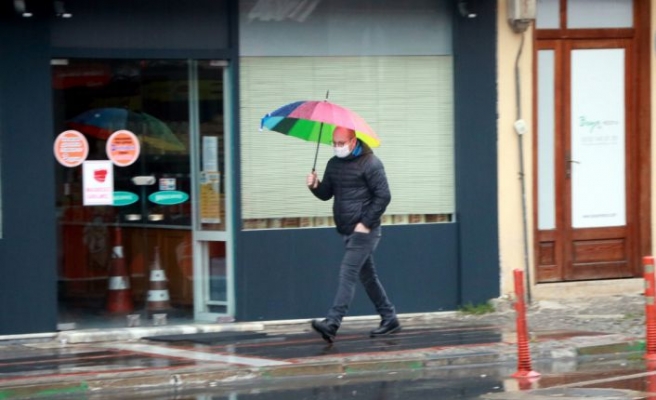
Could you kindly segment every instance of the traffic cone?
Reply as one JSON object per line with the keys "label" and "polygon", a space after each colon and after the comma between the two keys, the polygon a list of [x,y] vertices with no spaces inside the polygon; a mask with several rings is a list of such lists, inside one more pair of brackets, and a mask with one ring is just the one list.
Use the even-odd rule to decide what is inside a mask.
{"label": "traffic cone", "polygon": [[125,260],[123,256],[122,235],[120,227],[117,225],[114,235],[114,245],[110,262],[108,287],[107,310],[110,313],[127,313],[133,310],[132,294],[130,288],[130,283]]}
{"label": "traffic cone", "polygon": [[169,294],[167,287],[167,279],[164,271],[161,266],[159,252],[159,248],[155,246],[154,259],[150,271],[150,284],[147,299],[147,309],[150,311],[157,311],[170,309]]}

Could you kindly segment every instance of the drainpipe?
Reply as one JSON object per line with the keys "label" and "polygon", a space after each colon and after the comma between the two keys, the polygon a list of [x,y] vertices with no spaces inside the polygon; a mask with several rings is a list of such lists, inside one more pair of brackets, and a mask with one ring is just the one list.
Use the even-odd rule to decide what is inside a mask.
{"label": "drainpipe", "polygon": [[523,47],[525,36],[525,32],[536,17],[537,0],[506,0],[508,22],[513,32],[522,34],[521,40],[515,63],[516,115],[517,118],[513,126],[518,137],[519,155],[519,174],[521,185],[522,207],[524,246],[524,266],[526,285],[527,300],[529,305],[531,304],[531,293],[529,256],[528,233],[525,179],[523,149],[523,135],[528,131],[526,123],[522,118],[521,105],[521,94],[519,62]]}
{"label": "drainpipe", "polygon": [[518,138],[519,162],[519,175],[521,188],[522,206],[523,230],[524,254],[524,267],[526,283],[526,291],[528,304],[530,305],[532,301],[529,256],[528,232],[525,178],[524,162],[523,139],[524,134],[527,130],[526,122],[522,119],[521,100],[521,90],[519,62],[522,52],[526,33],[522,32],[520,46],[516,57],[515,66],[515,85],[516,107],[516,120],[514,124],[514,128]]}

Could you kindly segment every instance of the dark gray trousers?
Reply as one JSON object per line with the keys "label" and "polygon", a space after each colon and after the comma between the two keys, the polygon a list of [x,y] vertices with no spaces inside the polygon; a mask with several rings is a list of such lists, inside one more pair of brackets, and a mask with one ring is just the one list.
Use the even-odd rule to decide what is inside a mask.
{"label": "dark gray trousers", "polygon": [[377,312],[383,320],[388,320],[396,317],[395,309],[378,278],[375,268],[373,254],[381,238],[381,227],[377,227],[367,234],[355,232],[343,236],[346,249],[340,268],[338,288],[333,305],[330,309],[327,316],[328,321],[338,327],[346,314],[355,294],[355,287],[358,279],[362,283],[369,298],[374,305]]}

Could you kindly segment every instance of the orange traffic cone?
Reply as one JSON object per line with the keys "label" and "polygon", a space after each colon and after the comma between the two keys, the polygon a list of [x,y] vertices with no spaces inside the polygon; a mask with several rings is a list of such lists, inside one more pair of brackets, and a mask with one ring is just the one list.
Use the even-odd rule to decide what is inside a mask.
{"label": "orange traffic cone", "polygon": [[154,258],[150,271],[150,284],[147,299],[147,309],[150,311],[166,310],[170,308],[169,299],[170,301],[169,293],[167,287],[167,279],[164,271],[161,266],[158,246],[155,247]]}
{"label": "orange traffic cone", "polygon": [[120,227],[116,226],[114,237],[114,245],[110,264],[109,273],[107,308],[108,313],[127,313],[133,311],[133,305],[129,279],[126,264],[123,255],[122,236]]}

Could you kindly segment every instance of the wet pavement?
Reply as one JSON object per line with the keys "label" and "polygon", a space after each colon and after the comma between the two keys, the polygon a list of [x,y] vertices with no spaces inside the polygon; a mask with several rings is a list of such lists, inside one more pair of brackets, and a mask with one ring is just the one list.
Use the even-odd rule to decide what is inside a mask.
{"label": "wet pavement", "polygon": [[472,326],[455,328],[408,328],[395,335],[383,338],[369,338],[365,332],[346,328],[334,345],[328,345],[313,333],[271,334],[251,332],[206,333],[145,338],[136,342],[104,343],[88,345],[63,346],[50,342],[6,347],[0,351],[0,385],[17,377],[36,376],[42,377],[81,374],[92,372],[120,372],[140,370],[173,369],[184,367],[197,367],[202,365],[260,367],[288,365],[301,365],[310,360],[320,363],[328,356],[342,358],[359,357],[365,360],[383,355],[401,356],[410,351],[433,351],[437,349],[482,345],[501,342],[502,335],[498,328],[486,326]]}
{"label": "wet pavement", "polygon": [[[644,342],[641,329],[640,298],[613,298],[602,305],[600,301],[553,305],[539,309],[535,307],[529,312],[530,348],[534,367],[543,375],[535,382],[525,382],[510,378],[518,365],[514,313],[504,309],[485,316],[464,315],[459,313],[401,315],[404,328],[399,334],[382,338],[368,338],[368,331],[378,322],[371,318],[353,318],[345,321],[335,344],[330,346],[309,329],[309,322],[232,323],[133,330],[64,332],[39,339],[10,337],[0,339],[0,399],[42,397],[85,398],[140,398],[185,399],[235,398],[272,399],[413,399],[437,398],[427,393],[438,391],[440,399],[509,398],[493,396],[517,392],[522,395],[535,391],[537,398],[572,398],[573,389],[589,390],[608,389],[643,392],[656,383],[655,372],[642,361]],[[611,398],[598,392],[590,398]],[[128,397],[123,392],[138,389]]]}

